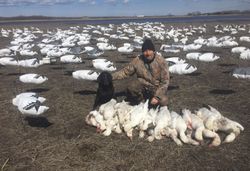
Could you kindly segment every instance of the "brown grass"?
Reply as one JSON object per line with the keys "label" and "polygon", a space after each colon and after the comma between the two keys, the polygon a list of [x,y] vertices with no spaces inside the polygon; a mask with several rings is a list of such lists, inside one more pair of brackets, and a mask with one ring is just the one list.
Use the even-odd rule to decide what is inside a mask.
{"label": "brown grass", "polygon": [[[87,60],[86,55],[81,55],[85,63],[81,64],[69,64],[65,65],[59,64],[42,66],[37,69],[32,69],[0,66],[0,126],[0,164],[3,170],[32,170],[45,171],[66,170],[91,170],[96,171],[111,170],[120,171],[151,170],[249,170],[249,152],[250,134],[249,130],[250,92],[250,80],[237,79],[231,76],[230,72],[237,66],[250,66],[250,61],[239,59],[237,55],[231,54],[230,49],[218,48],[204,48],[203,51],[210,51],[217,52],[222,58],[214,62],[208,63],[189,61],[198,67],[196,74],[186,75],[171,75],[169,95],[169,108],[178,112],[183,108],[187,107],[192,110],[198,109],[203,104],[210,104],[219,110],[224,115],[240,123],[245,127],[245,131],[240,134],[234,142],[214,148],[209,148],[206,143],[197,147],[189,145],[179,147],[169,139],[157,140],[151,143],[136,137],[131,141],[123,134],[112,133],[108,138],[96,133],[95,128],[86,125],[84,119],[91,109],[94,102],[97,85],[95,82],[74,80],[69,73],[75,70],[87,68],[91,68],[91,60]],[[47,98],[46,105],[51,108],[43,116],[38,124],[33,120],[25,120],[11,102],[12,98],[17,94],[26,91],[36,91],[42,96]],[[35,72],[46,76],[50,79],[42,85],[31,85],[23,84],[18,81],[18,76],[30,72]],[[140,52],[135,52],[131,55],[122,55],[116,52],[105,52],[106,58],[115,62],[120,70],[132,57]],[[122,95],[132,78],[115,82],[115,87],[117,94]],[[5,38],[0,38],[0,48],[7,46],[10,40]],[[215,35],[211,30],[216,23],[209,23],[207,37]],[[113,43],[118,47],[126,41],[114,41]],[[238,41],[240,45],[250,47],[250,43],[243,43]],[[158,42],[157,49],[159,49],[160,44],[165,42]],[[181,52],[179,56],[184,57],[185,53]],[[172,55],[163,53],[164,57]],[[180,27],[185,25],[175,24]],[[118,100],[125,97],[119,96]]]}

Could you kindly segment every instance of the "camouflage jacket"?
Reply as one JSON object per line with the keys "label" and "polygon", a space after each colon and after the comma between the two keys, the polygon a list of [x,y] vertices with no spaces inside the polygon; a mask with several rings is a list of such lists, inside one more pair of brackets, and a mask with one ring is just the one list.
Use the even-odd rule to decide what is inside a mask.
{"label": "camouflage jacket", "polygon": [[167,89],[169,84],[169,75],[168,66],[164,58],[160,55],[156,53],[154,58],[152,62],[147,64],[143,59],[143,55],[138,56],[131,61],[128,65],[119,71],[116,72],[112,74],[113,80],[117,80],[126,78],[134,74],[136,74],[138,79],[142,84],[144,87],[150,90],[153,90],[154,94],[156,97],[160,98],[165,95],[166,96]]}

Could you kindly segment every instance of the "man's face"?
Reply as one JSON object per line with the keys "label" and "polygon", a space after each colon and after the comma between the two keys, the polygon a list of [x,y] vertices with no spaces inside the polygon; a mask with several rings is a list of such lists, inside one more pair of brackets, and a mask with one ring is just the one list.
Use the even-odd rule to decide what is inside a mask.
{"label": "man's face", "polygon": [[144,58],[145,56],[148,60],[152,60],[154,56],[154,52],[155,51],[151,50],[148,49],[143,52]]}

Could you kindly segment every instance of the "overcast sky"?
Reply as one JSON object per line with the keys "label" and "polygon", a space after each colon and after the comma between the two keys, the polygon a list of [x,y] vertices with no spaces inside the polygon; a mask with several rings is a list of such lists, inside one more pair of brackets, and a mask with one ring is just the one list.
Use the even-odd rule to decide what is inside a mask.
{"label": "overcast sky", "polygon": [[27,16],[32,15],[57,16],[66,16],[70,17],[87,16],[123,16],[146,15],[166,15],[170,14],[177,15],[184,15],[190,12],[198,11],[203,12],[213,12],[227,10],[250,10],[250,0],[0,0],[0,16],[16,16],[23,15]]}

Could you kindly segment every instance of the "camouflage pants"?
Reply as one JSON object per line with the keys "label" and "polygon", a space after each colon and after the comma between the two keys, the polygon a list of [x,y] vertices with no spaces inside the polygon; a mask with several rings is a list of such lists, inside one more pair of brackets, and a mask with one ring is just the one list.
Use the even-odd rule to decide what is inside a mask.
{"label": "camouflage pants", "polygon": [[[157,89],[153,88],[146,87],[143,85],[137,80],[134,81],[130,83],[127,89],[127,101],[128,101],[133,105],[139,104],[140,102],[144,102],[148,99],[151,100],[154,95],[154,94],[156,90]],[[166,94],[160,100],[159,105],[163,106],[167,106],[168,99]]]}

